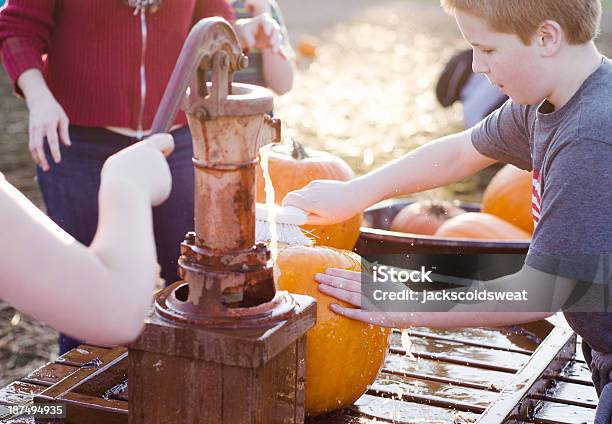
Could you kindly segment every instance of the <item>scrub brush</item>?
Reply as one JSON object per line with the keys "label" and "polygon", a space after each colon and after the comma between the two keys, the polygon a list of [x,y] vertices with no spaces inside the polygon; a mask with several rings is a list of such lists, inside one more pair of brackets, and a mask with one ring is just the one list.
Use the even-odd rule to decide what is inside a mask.
{"label": "scrub brush", "polygon": [[[290,206],[283,207],[276,205],[274,207],[274,217],[279,243],[291,245],[310,245],[314,244],[313,240],[307,237],[299,226],[307,223],[307,213],[298,208]],[[272,212],[266,205],[261,203],[256,203],[256,241],[271,241],[271,236],[270,220]]]}

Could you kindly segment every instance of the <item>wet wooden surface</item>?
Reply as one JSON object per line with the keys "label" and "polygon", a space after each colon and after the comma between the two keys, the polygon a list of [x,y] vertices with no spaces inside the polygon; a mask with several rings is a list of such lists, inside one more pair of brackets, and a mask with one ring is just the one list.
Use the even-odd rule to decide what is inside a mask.
{"label": "wet wooden surface", "polygon": [[[411,330],[410,356],[401,342],[399,332],[394,332],[390,352],[378,377],[367,393],[350,408],[306,420],[311,424],[334,423],[365,423],[384,422],[407,423],[493,423],[510,422],[520,413],[520,421],[543,424],[592,422],[597,400],[588,369],[579,352],[576,356],[568,355],[576,346],[574,336],[557,327],[545,342],[534,340],[532,336],[494,329],[472,329],[460,331],[435,331],[423,328]],[[528,410],[519,410],[518,405],[532,405]],[[539,389],[543,394],[531,394]],[[563,343],[564,333],[567,343]],[[556,366],[560,371],[552,370]]]}
{"label": "wet wooden surface", "polygon": [[[595,391],[590,381],[590,374],[581,354],[579,345],[575,356],[561,365],[562,371],[548,374],[547,370],[555,358],[564,358],[564,351],[559,344],[561,332],[553,333],[557,346],[550,339],[543,342],[536,340],[532,332],[517,332],[517,328],[505,330],[484,328],[456,331],[415,328],[410,330],[410,346],[402,345],[400,331],[393,331],[389,355],[373,386],[352,407],[307,420],[309,424],[330,423],[436,423],[503,422],[496,418],[484,419],[492,408],[504,404],[501,394],[508,393],[529,398],[534,406],[528,411],[521,411],[520,421],[539,424],[592,422],[597,402]],[[77,373],[96,374],[90,370],[101,370],[110,360],[109,349],[83,345],[10,385],[0,390],[0,405],[28,402],[36,395],[55,386],[65,385]],[[78,419],[102,404],[115,407],[114,411],[107,409],[106,422],[127,423],[127,381],[120,381],[113,385],[113,379],[101,378],[97,396],[73,393],[63,398],[79,415],[72,415]],[[548,388],[540,394],[529,394],[530,383],[550,383]],[[29,422],[24,419],[0,422],[13,424]],[[542,352],[551,356],[547,364],[543,357],[536,358]],[[519,403],[513,399],[508,405],[515,406]],[[121,357],[121,351],[114,351],[117,358]],[[115,378],[119,379],[120,373],[115,373]],[[576,344],[569,347],[572,352]]]}
{"label": "wet wooden surface", "polygon": [[[12,405],[32,402],[57,403],[66,404],[68,413],[64,423],[120,423],[127,422],[128,404],[126,399],[105,396],[109,389],[118,385],[122,379],[126,380],[125,360],[127,353],[123,346],[112,349],[87,345],[81,345],[47,364],[33,371],[19,381],[0,390],[0,405]],[[0,423],[22,424],[35,422],[31,419],[22,418],[14,419],[6,419],[0,416]]]}

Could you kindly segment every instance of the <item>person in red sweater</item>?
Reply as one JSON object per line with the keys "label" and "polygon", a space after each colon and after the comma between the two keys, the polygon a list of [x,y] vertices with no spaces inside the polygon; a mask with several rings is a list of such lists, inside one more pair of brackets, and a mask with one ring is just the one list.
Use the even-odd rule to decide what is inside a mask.
{"label": "person in red sweater", "polygon": [[[29,150],[37,168],[38,180],[48,216],[79,242],[89,246],[95,234],[98,217],[98,195],[102,165],[109,156],[141,139],[147,134],[187,34],[195,23],[204,17],[219,16],[233,22],[235,17],[227,0],[37,0],[10,0],[0,12],[0,50],[3,64],[14,85],[15,93],[25,99],[29,112]],[[191,136],[183,113],[177,117],[171,132],[175,142],[175,150],[168,158],[173,184],[167,201],[153,210],[153,221],[158,261],[161,266],[161,275],[168,285],[177,280],[177,262],[181,242],[187,232],[193,229],[194,186]],[[283,56],[279,26],[268,14],[249,19],[241,19],[232,23],[243,48],[268,48]],[[60,335],[60,354],[74,347],[79,341]]]}

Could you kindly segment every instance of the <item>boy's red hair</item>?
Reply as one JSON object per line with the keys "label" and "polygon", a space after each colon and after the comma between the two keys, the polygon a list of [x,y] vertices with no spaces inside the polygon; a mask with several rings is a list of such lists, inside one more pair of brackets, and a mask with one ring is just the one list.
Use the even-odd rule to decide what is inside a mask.
{"label": "boy's red hair", "polygon": [[569,44],[584,44],[594,39],[598,35],[602,9],[600,0],[441,0],[441,4],[446,12],[452,14],[457,10],[472,14],[485,20],[494,30],[504,33],[516,34],[525,44],[529,44],[533,36],[542,22],[546,20],[553,20],[560,24],[564,31]]}

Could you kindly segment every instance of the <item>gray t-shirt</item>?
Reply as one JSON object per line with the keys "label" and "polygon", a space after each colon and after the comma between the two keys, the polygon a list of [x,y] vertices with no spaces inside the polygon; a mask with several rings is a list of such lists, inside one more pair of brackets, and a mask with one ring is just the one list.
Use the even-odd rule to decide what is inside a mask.
{"label": "gray t-shirt", "polygon": [[[473,129],[472,142],[476,149],[484,155],[526,170],[534,170],[532,204],[535,229],[526,262],[529,266],[545,272],[578,280],[610,285],[610,259],[612,252],[612,62],[605,57],[600,67],[590,75],[570,100],[557,111],[547,100],[536,106],[519,105],[510,100]],[[612,313],[578,313],[566,312],[566,318],[573,329],[585,339],[595,350],[612,353]]]}

